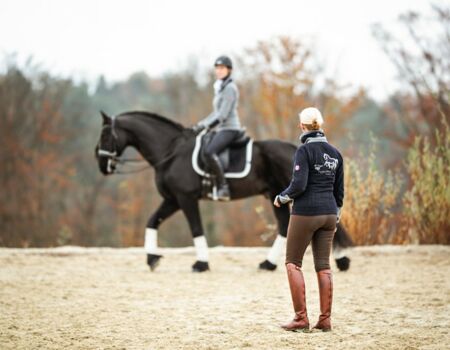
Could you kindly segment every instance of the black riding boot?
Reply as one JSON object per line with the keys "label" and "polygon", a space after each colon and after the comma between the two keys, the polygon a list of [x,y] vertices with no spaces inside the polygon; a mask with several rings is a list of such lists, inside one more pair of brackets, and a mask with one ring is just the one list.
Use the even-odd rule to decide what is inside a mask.
{"label": "black riding boot", "polygon": [[216,177],[217,189],[217,193],[218,199],[222,201],[226,201],[230,200],[230,193],[229,188],[224,175],[224,171],[222,165],[218,156],[214,154],[209,159],[209,165],[211,170]]}

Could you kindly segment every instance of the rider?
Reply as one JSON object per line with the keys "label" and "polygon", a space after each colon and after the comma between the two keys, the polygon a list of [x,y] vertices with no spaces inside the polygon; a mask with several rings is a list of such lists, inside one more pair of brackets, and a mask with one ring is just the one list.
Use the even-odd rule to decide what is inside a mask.
{"label": "rider", "polygon": [[216,131],[212,139],[204,151],[206,161],[209,168],[216,177],[218,189],[217,194],[219,200],[230,200],[230,191],[224,175],[224,170],[220,161],[218,155],[223,150],[237,138],[241,135],[242,130],[237,110],[239,97],[239,91],[231,76],[233,67],[231,59],[227,56],[220,56],[214,61],[216,79],[214,86],[213,112],[196,124],[193,128],[194,132],[199,132],[205,128]]}

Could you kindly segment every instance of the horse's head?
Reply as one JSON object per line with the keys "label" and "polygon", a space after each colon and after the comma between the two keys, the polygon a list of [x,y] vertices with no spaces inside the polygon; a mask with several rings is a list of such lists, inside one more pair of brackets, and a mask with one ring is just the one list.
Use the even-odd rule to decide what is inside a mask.
{"label": "horse's head", "polygon": [[118,159],[121,155],[126,147],[125,136],[121,130],[116,127],[116,122],[114,117],[109,117],[105,112],[101,111],[103,122],[100,137],[95,149],[95,155],[97,159],[100,171],[105,175],[109,175],[115,172]]}

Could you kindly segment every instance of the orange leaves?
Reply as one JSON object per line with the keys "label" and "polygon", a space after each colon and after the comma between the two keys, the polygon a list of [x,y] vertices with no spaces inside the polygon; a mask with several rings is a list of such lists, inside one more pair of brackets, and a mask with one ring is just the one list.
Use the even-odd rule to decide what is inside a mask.
{"label": "orange leaves", "polygon": [[[300,131],[296,127],[298,123],[298,114],[304,107],[315,106],[322,110],[325,117],[326,129],[329,134],[342,132],[344,122],[350,118],[357,108],[361,106],[365,93],[362,89],[355,94],[348,97],[341,96],[342,88],[335,82],[323,76],[311,49],[300,40],[285,36],[281,36],[268,41],[261,41],[253,48],[247,49],[239,59],[239,66],[243,73],[241,88],[242,104],[247,104],[245,112],[253,114],[245,117],[257,120],[251,120],[252,131],[259,137],[277,137],[289,140],[295,140]],[[318,81],[326,79],[326,86],[318,88]]]}
{"label": "orange leaves", "polygon": [[48,130],[42,130],[40,133],[39,138],[41,142],[55,144],[61,143],[63,139],[63,135],[59,135]]}
{"label": "orange leaves", "polygon": [[61,212],[61,199],[66,189],[72,185],[71,179],[68,175],[66,165],[69,160],[62,147],[64,139],[64,127],[59,108],[61,103],[59,90],[53,94],[48,81],[42,81],[33,88],[33,82],[15,69],[10,69],[0,83],[0,118],[2,145],[0,149],[0,158],[2,162],[0,185],[2,189],[0,193],[0,230],[3,234],[2,241],[4,245],[45,245],[53,242],[57,234],[59,217]]}

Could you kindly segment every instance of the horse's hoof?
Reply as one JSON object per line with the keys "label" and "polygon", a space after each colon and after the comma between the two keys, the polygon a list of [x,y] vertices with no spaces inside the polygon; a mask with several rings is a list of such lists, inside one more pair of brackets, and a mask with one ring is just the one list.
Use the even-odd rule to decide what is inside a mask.
{"label": "horse's hoof", "polygon": [[346,271],[349,269],[350,265],[350,261],[351,261],[348,257],[344,256],[344,257],[337,259],[335,259],[337,266],[340,271]]}
{"label": "horse's hoof", "polygon": [[276,270],[277,266],[277,265],[274,264],[267,260],[265,260],[259,264],[259,269],[262,270],[272,271]]}
{"label": "horse's hoof", "polygon": [[147,254],[147,263],[149,266],[151,271],[154,271],[159,264],[162,257],[162,255],[152,254]]}
{"label": "horse's hoof", "polygon": [[196,261],[192,266],[192,272],[204,272],[210,270],[208,262],[198,261]]}

